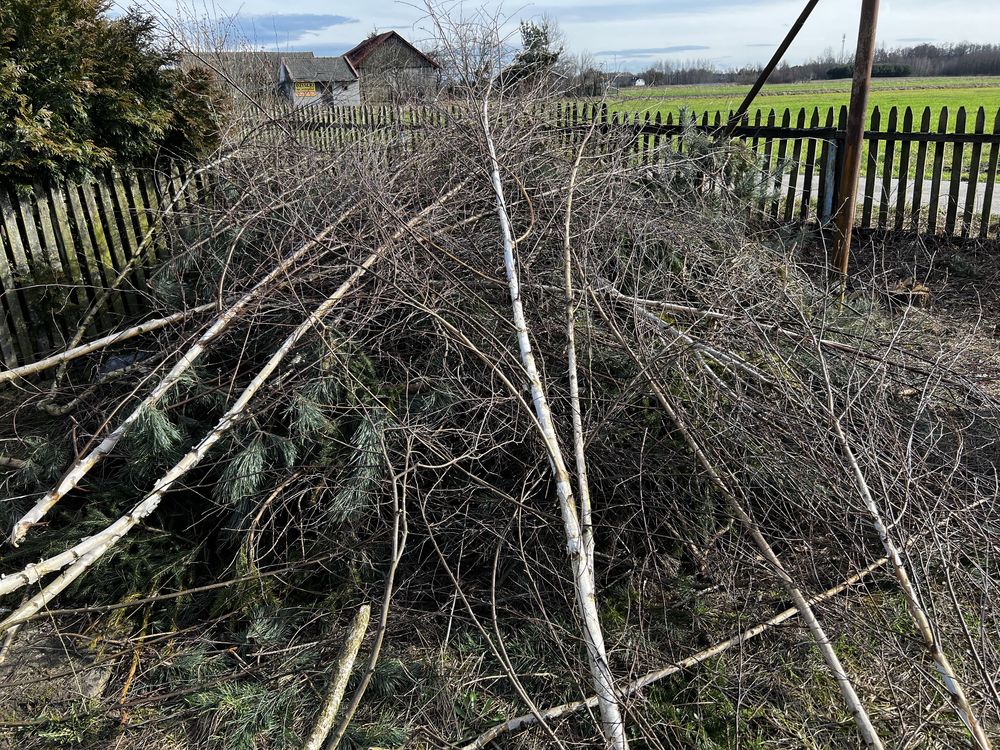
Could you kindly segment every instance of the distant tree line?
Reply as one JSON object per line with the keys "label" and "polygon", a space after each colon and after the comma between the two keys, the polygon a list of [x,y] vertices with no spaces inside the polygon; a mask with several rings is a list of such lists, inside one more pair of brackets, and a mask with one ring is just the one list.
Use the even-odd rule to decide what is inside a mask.
{"label": "distant tree line", "polygon": [[[873,75],[877,77],[1000,75],[1000,44],[982,44],[961,43],[940,45],[923,44],[907,47],[881,48],[876,51]],[[656,62],[636,75],[647,85],[686,85],[708,83],[750,84],[757,79],[762,66],[747,66],[724,70],[718,68],[711,60],[697,59],[681,62],[663,60]],[[780,63],[769,79],[773,83],[787,83],[834,78],[849,78],[853,73],[852,56],[839,56],[829,49],[820,56],[801,64]],[[577,66],[573,80],[576,87],[596,92],[601,86],[620,85],[625,78],[619,73],[603,71],[591,60],[589,66]]]}
{"label": "distant tree line", "polygon": [[[908,65],[897,63],[877,63],[872,65],[872,77],[905,77],[911,75],[911,69]],[[830,79],[852,78],[854,70],[854,65],[838,65],[827,70],[826,77]]]}

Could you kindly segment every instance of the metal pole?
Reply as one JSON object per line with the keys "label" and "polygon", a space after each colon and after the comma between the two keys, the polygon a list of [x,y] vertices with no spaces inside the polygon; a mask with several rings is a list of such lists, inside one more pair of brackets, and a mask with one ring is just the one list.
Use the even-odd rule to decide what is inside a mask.
{"label": "metal pole", "polygon": [[845,278],[848,271],[849,258],[856,203],[865,125],[867,120],[867,107],[872,67],[875,49],[879,0],[863,0],[862,5],[846,136],[844,143],[843,166],[838,192],[836,222],[837,231],[833,265]]}
{"label": "metal pole", "polygon": [[820,0],[808,0],[806,6],[790,29],[770,60],[760,73],[756,81],[736,112],[727,123],[726,132],[730,133],[738,124],[778,64],[817,4]]}

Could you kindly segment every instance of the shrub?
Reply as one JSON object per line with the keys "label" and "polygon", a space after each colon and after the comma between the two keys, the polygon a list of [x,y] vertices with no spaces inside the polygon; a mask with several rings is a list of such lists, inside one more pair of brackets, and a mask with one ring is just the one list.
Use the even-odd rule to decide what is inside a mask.
{"label": "shrub", "polygon": [[153,18],[134,9],[117,18],[108,17],[108,0],[8,0],[0,5],[0,176],[20,182],[89,171],[117,163],[147,162],[165,147],[178,156],[191,156],[213,144],[215,125],[210,111],[211,89],[200,78],[174,70],[174,54],[157,43]]}

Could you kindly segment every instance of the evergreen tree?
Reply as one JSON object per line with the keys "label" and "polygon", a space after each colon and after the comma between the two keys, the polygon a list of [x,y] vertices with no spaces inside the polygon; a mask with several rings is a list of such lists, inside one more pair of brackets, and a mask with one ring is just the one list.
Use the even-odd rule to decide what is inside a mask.
{"label": "evergreen tree", "polygon": [[173,70],[174,54],[157,43],[154,19],[134,9],[117,18],[108,17],[109,0],[6,0],[0,4],[0,176],[25,181],[66,173],[70,174],[104,167],[114,163],[134,163],[149,160],[163,147],[185,157],[212,145],[214,128],[210,107],[210,89],[203,77]]}
{"label": "evergreen tree", "polygon": [[522,40],[522,50],[517,53],[513,62],[500,74],[504,85],[513,86],[536,83],[554,69],[562,54],[563,48],[557,45],[555,29],[551,22],[538,23],[530,21],[522,21],[520,25]]}

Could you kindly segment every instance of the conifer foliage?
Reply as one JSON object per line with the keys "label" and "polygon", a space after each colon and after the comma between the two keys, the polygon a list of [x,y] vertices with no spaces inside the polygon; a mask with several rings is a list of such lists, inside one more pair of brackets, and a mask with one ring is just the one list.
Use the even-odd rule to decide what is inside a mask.
{"label": "conifer foliage", "polygon": [[155,19],[133,8],[113,18],[109,0],[5,0],[0,6],[0,179],[22,181],[95,170],[114,164],[148,164],[162,148],[174,156],[192,157],[208,153],[216,144],[213,86],[202,70],[185,74],[173,69],[174,54],[158,40]]}

